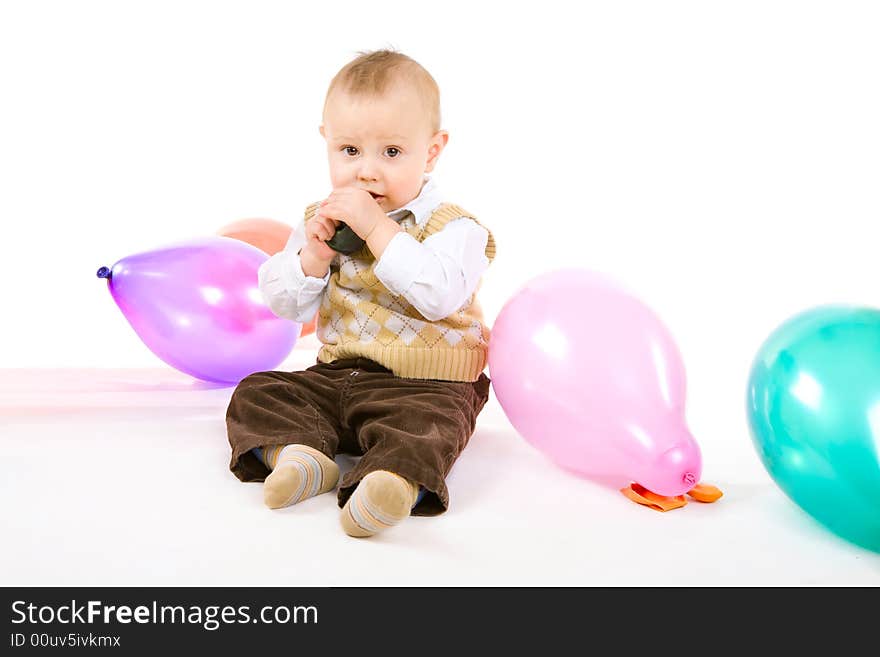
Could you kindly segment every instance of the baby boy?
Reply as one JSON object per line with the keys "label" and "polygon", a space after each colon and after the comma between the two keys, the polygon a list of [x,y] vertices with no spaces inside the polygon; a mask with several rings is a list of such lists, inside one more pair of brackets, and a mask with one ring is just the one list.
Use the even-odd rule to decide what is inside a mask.
{"label": "baby boy", "polygon": [[[341,524],[348,536],[370,537],[395,525],[410,515],[436,515],[448,509],[447,475],[468,442],[489,393],[487,366],[489,333],[475,296],[482,276],[496,253],[492,234],[467,211],[446,201],[431,176],[449,136],[440,126],[439,91],[435,80],[420,64],[399,52],[383,50],[362,54],[342,68],[328,86],[320,131],[326,142],[332,192],[322,201],[309,205],[284,250],[268,259],[259,270],[259,286],[269,307],[278,316],[305,323],[317,315],[316,335],[322,344],[314,366],[295,372],[268,371],[252,374],[239,382],[226,412],[232,471],[241,481],[264,481],[264,499],[269,508],[281,508],[338,488]],[[355,251],[340,253],[327,244],[343,223],[363,242]],[[336,454],[360,456],[340,482]]]}

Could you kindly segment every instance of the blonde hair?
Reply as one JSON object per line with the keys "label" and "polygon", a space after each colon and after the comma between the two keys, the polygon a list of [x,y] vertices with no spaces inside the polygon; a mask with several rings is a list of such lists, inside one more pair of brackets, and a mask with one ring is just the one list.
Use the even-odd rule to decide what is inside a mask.
{"label": "blonde hair", "polygon": [[383,49],[369,52],[359,52],[357,57],[344,66],[331,81],[325,97],[324,110],[333,91],[337,89],[352,95],[377,96],[382,94],[395,83],[402,81],[413,85],[421,98],[429,115],[430,123],[433,133],[440,129],[440,111],[439,88],[436,82],[427,70],[410,57],[394,50]]}

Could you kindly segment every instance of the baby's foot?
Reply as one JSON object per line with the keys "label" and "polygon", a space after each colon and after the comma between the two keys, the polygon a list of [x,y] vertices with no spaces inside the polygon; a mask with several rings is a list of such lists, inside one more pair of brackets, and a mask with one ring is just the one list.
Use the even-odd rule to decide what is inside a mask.
{"label": "baby's foot", "polygon": [[408,516],[417,498],[418,486],[397,474],[386,471],[372,471],[363,478],[342,509],[340,518],[343,528],[348,535],[354,537],[369,537],[394,525]]}
{"label": "baby's foot", "polygon": [[263,452],[265,463],[272,471],[266,478],[264,484],[264,500],[267,506],[274,509],[291,505],[318,494],[324,493],[334,489],[339,477],[339,468],[334,461],[316,449],[300,444],[266,447]]}

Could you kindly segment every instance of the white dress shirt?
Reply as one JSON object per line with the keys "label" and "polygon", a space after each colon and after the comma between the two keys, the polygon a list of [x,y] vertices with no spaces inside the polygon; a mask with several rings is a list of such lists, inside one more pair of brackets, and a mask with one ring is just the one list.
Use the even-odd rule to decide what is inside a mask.
{"label": "white dress shirt", "polygon": [[[440,231],[419,242],[406,232],[397,233],[386,247],[374,270],[377,277],[390,292],[402,296],[430,322],[442,319],[460,309],[471,297],[489,263],[484,253],[488,238],[487,230],[466,216],[451,221]],[[307,276],[302,269],[299,252],[306,242],[303,221],[292,233],[284,249],[264,262],[258,272],[259,287],[268,306],[278,316],[304,323],[312,319],[320,306],[321,296],[329,281],[329,272],[322,278]],[[389,217],[399,222],[410,211],[417,225],[424,226],[432,213],[443,201],[435,182],[428,176],[419,195],[401,208],[388,213]],[[348,256],[336,255],[335,261]]]}

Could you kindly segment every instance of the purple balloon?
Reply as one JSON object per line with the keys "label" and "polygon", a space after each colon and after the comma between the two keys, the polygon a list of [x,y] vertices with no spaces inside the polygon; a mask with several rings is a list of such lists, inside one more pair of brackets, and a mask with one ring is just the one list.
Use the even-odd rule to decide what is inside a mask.
{"label": "purple balloon", "polygon": [[295,344],[301,328],[301,324],[276,317],[266,305],[258,286],[258,268],[269,257],[266,253],[248,243],[232,238],[211,236],[129,256],[115,263],[111,269],[103,267],[97,272],[99,277],[108,279],[108,286],[116,303],[139,337],[154,354],[172,367],[202,380],[234,384],[252,372],[274,369],[287,357]]}

